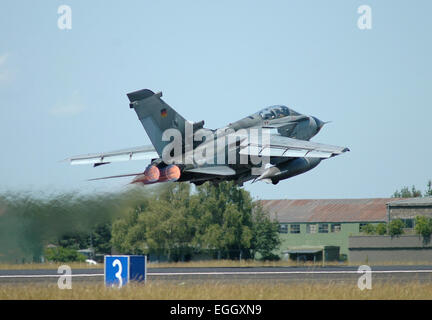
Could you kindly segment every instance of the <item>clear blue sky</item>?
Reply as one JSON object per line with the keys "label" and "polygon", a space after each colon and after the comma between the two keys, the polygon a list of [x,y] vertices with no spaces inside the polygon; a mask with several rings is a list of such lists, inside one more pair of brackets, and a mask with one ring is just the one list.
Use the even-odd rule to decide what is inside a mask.
{"label": "clear blue sky", "polygon": [[[89,166],[72,166],[58,161],[73,155],[118,149],[150,143],[133,110],[129,109],[126,93],[144,88],[163,92],[165,101],[186,118],[193,121],[206,120],[206,127],[217,128],[270,105],[285,104],[300,112],[331,122],[313,140],[318,142],[350,147],[351,152],[325,161],[308,173],[283,181],[276,186],[260,183],[244,186],[256,198],[337,198],[386,197],[404,185],[415,185],[423,191],[432,174],[431,165],[432,86],[431,1],[184,1],[20,1],[2,0],[0,4],[0,190],[30,190],[52,192],[71,190],[110,190],[124,187],[129,179],[87,182],[87,178],[142,171],[147,162],[128,162],[93,168]],[[357,8],[364,3],[372,8],[372,30],[359,30]],[[72,8],[72,30],[59,30],[57,9],[64,3]]]}

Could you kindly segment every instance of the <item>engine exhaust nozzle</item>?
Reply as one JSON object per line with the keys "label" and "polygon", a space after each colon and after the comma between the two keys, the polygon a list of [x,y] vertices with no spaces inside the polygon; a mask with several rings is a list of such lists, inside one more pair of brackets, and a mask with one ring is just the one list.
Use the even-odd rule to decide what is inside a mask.
{"label": "engine exhaust nozzle", "polygon": [[179,167],[176,165],[170,165],[161,169],[160,170],[160,177],[158,181],[158,182],[175,181],[179,180],[181,175],[181,171]]}
{"label": "engine exhaust nozzle", "polygon": [[158,182],[158,181],[160,177],[160,172],[159,168],[153,165],[147,167],[143,174],[137,176],[132,182],[133,183],[137,183],[150,184]]}

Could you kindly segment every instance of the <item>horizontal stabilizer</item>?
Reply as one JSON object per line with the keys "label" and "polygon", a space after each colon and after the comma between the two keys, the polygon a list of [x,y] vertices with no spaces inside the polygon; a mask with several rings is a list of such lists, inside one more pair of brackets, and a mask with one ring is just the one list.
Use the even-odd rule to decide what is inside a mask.
{"label": "horizontal stabilizer", "polygon": [[126,177],[135,176],[143,174],[142,172],[140,173],[128,174],[112,176],[104,177],[89,179],[88,181],[104,180],[106,179],[119,178]]}

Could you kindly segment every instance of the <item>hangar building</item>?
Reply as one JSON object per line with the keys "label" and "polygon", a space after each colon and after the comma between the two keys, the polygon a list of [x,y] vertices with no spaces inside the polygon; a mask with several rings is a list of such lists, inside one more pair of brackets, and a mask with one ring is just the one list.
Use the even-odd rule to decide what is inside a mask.
{"label": "hangar building", "polygon": [[[294,200],[261,200],[263,207],[268,210],[272,218],[277,220],[280,225],[279,233],[282,241],[278,254],[283,258],[310,260],[327,260],[348,259],[352,262],[415,261],[432,261],[432,243],[424,241],[420,236],[415,234],[415,217],[421,215],[432,217],[432,197],[401,199],[391,198],[353,199],[316,199]],[[400,219],[405,223],[404,235],[398,237],[371,235],[366,235],[361,232],[364,225],[369,224],[387,223],[395,219]]]}
{"label": "hangar building", "polygon": [[387,212],[389,221],[396,219],[401,219],[404,221],[407,228],[413,228],[415,223],[415,217],[421,215],[426,216],[432,218],[432,196],[427,197],[411,198],[406,199],[402,199],[395,201],[389,202]]}
{"label": "hangar building", "polygon": [[[359,234],[363,226],[369,223],[376,224],[383,222],[387,222],[387,203],[396,199],[392,198],[378,198],[376,199],[316,199],[294,200],[262,200],[262,204],[264,209],[268,210],[272,218],[277,220],[280,224],[279,230],[282,242],[279,248],[281,256],[293,255],[298,254],[325,253],[324,247],[339,247],[339,254],[346,258],[348,254],[348,237],[353,234]],[[334,248],[331,248],[332,256]]]}
{"label": "hangar building", "polygon": [[282,242],[278,252],[282,257],[294,259],[301,257],[308,260],[322,259],[329,260],[335,260],[341,257],[347,259],[349,251],[349,236],[360,233],[363,226],[369,223],[374,224],[387,222],[387,203],[396,200],[393,198],[377,198],[373,199],[316,199],[294,200],[261,200],[263,207],[270,213],[271,217],[280,223],[280,235]]}
{"label": "hangar building", "polygon": [[415,233],[415,216],[426,216],[432,219],[432,197],[419,198],[413,198],[393,200],[387,204],[387,216],[388,222],[399,218],[403,221],[405,226],[403,235],[398,237],[384,236],[376,236],[354,235],[349,237],[349,258],[350,262],[366,263],[370,262],[379,263],[387,262],[408,263],[432,263],[432,243],[430,238],[425,238]]}

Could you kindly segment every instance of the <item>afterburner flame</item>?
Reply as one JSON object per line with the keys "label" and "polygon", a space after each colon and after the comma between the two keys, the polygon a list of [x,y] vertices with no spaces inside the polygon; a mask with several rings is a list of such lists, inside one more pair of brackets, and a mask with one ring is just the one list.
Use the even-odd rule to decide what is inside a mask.
{"label": "afterburner flame", "polygon": [[172,181],[176,181],[180,178],[181,174],[180,168],[176,165],[170,165],[161,169],[153,165],[147,167],[144,173],[140,175],[136,176],[132,183],[152,184],[154,183]]}
{"label": "afterburner flame", "polygon": [[176,181],[180,178],[181,174],[181,172],[180,168],[176,165],[170,165],[166,167],[161,169],[160,170],[160,177],[158,181],[159,182],[172,181]]}
{"label": "afterburner flame", "polygon": [[160,177],[160,172],[158,168],[156,166],[152,165],[147,167],[143,174],[139,175],[134,179],[132,183],[138,183],[149,184],[154,183],[158,181]]}

